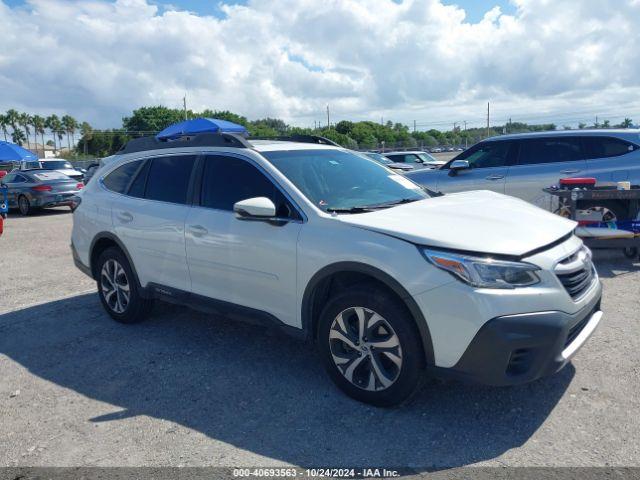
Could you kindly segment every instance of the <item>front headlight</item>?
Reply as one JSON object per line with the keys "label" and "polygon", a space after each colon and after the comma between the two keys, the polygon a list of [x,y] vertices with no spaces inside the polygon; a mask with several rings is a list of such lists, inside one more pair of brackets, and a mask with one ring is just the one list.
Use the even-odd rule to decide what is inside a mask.
{"label": "front headlight", "polygon": [[448,271],[459,279],[472,286],[482,288],[510,289],[535,285],[541,281],[535,272],[540,269],[535,265],[527,263],[498,260],[427,249],[422,249],[423,253],[428,260],[438,268]]}

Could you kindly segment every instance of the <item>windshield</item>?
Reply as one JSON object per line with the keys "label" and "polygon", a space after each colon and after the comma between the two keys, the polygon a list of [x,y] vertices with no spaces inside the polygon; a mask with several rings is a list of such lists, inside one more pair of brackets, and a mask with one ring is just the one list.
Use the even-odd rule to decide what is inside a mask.
{"label": "windshield", "polygon": [[64,169],[73,169],[73,167],[71,163],[66,161],[42,161],[41,164],[43,169],[51,170]]}
{"label": "windshield", "polygon": [[379,163],[386,165],[391,164],[394,162],[382,155],[377,153],[365,153],[365,155],[378,162]]}
{"label": "windshield", "polygon": [[41,168],[41,165],[39,161],[28,161],[23,164],[25,169],[37,169]]}
{"label": "windshield", "polygon": [[[419,186],[401,175],[392,173],[386,168],[359,155],[340,150],[308,150],[263,152],[262,154],[296,186],[303,194],[319,208],[326,211],[347,211],[352,210],[367,211],[371,209],[390,207],[397,204],[420,200],[428,197],[427,193]],[[354,211],[347,213],[358,213]]]}
{"label": "windshield", "polygon": [[425,152],[424,153],[420,153],[416,155],[424,162],[436,162],[437,160],[432,156]]}

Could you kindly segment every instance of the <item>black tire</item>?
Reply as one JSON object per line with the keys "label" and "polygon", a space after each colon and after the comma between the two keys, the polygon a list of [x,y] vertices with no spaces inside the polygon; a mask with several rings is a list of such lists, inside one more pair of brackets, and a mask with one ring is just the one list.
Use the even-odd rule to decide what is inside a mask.
{"label": "black tire", "polygon": [[[118,322],[127,324],[136,323],[144,320],[149,314],[153,305],[153,300],[143,298],[140,294],[141,289],[126,257],[119,248],[111,247],[102,252],[97,263],[97,286],[99,296],[104,308],[111,317]],[[128,288],[128,299],[126,296],[125,283]],[[111,294],[111,287],[116,289]]]}
{"label": "black tire", "polygon": [[622,249],[624,256],[629,259],[634,259],[638,257],[639,255],[639,249],[636,247],[626,247]]}
{"label": "black tire", "polygon": [[[396,297],[374,285],[362,285],[337,294],[328,301],[320,315],[318,326],[316,342],[323,363],[329,375],[339,388],[354,399],[377,406],[386,407],[397,405],[409,399],[418,388],[424,376],[424,359],[422,346],[414,319],[407,309]],[[330,337],[341,330],[337,317],[341,313],[345,329],[351,328],[354,320],[358,323],[358,314],[353,307],[362,307],[366,316],[373,312],[381,316],[386,325],[381,324],[378,320],[368,326],[382,325],[369,331],[373,337],[381,331],[394,335],[400,348],[370,348],[378,342],[388,342],[389,335],[384,335],[373,340],[365,337],[363,342],[356,347],[364,351],[354,350],[341,340]],[[357,367],[351,369],[351,381],[345,376],[357,359],[359,363]],[[400,368],[396,363],[390,361],[391,356],[387,352],[401,360]],[[343,364],[341,355],[346,352],[346,356],[354,359]],[[351,340],[359,335],[352,328],[349,334]],[[391,379],[390,385],[385,386],[379,381],[382,377],[387,382]],[[334,359],[336,352],[341,363],[340,368]],[[376,374],[381,370],[389,375]],[[372,319],[370,315],[364,325]]]}
{"label": "black tire", "polygon": [[32,209],[29,201],[27,197],[23,195],[20,195],[18,199],[18,207],[19,211],[22,216],[28,216],[31,212]]}
{"label": "black tire", "polygon": [[603,222],[613,221],[628,220],[629,215],[625,205],[616,201],[606,200],[601,201],[589,201],[579,202],[577,208],[580,210],[589,210],[587,209],[602,210],[604,217]]}

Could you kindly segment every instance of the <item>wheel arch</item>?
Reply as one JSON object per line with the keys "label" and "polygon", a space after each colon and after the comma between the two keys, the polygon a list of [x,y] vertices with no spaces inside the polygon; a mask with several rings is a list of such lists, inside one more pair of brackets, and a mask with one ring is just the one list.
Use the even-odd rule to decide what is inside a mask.
{"label": "wheel arch", "polygon": [[301,317],[303,330],[308,339],[313,339],[316,335],[319,312],[319,306],[326,297],[332,281],[337,278],[348,278],[357,283],[361,281],[372,280],[393,292],[409,311],[413,318],[420,337],[427,365],[435,365],[433,346],[429,329],[425,318],[414,299],[398,281],[386,272],[367,264],[347,261],[327,265],[314,274],[305,289],[301,304]]}
{"label": "wheel arch", "polygon": [[100,232],[93,238],[90,248],[89,266],[93,279],[98,280],[97,261],[101,253],[105,251],[108,248],[115,247],[122,251],[126,258],[133,273],[135,282],[136,282],[144,296],[144,289],[141,285],[135,266],[127,249],[120,239],[117,236],[110,232]]}

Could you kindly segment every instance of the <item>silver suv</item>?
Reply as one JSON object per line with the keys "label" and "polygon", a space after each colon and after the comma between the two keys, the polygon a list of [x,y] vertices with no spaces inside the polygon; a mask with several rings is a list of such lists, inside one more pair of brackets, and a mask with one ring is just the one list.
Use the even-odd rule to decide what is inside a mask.
{"label": "silver suv", "polygon": [[[550,196],[541,190],[558,182],[561,177],[594,177],[600,182],[630,181],[634,184],[640,184],[640,131],[631,129],[615,130],[574,130],[506,135],[485,140],[468,149],[437,170],[422,170],[406,174],[414,181],[433,190],[445,193],[472,190],[490,190],[520,198],[546,209],[554,209]],[[623,215],[622,206],[610,205],[612,212]]]}

